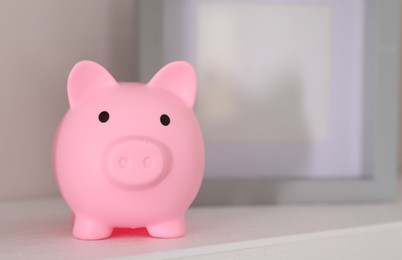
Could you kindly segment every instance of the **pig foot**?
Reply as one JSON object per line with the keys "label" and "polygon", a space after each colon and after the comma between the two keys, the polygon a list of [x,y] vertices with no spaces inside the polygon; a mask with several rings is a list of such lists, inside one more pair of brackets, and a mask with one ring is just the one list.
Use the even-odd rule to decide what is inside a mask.
{"label": "pig foot", "polygon": [[91,218],[90,218],[77,215],[75,217],[73,230],[73,234],[76,238],[84,240],[93,240],[102,239],[106,238],[110,236],[113,230],[113,228],[106,225],[105,224]]}
{"label": "pig foot", "polygon": [[184,220],[184,216],[179,218],[175,219],[164,222],[149,226],[146,227],[149,233],[152,237],[165,238],[175,238],[184,236],[186,229]]}

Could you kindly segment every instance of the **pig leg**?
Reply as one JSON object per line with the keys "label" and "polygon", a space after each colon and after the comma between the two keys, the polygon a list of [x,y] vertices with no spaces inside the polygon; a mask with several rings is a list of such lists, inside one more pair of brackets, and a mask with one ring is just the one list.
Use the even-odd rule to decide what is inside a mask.
{"label": "pig leg", "polygon": [[184,236],[186,229],[183,215],[178,218],[174,219],[153,225],[148,226],[146,227],[150,235],[154,237],[163,238],[175,238]]}
{"label": "pig leg", "polygon": [[76,238],[84,240],[93,240],[102,239],[106,238],[110,236],[113,230],[113,227],[110,227],[99,221],[95,219],[84,216],[76,215],[75,216],[73,231],[73,234]]}

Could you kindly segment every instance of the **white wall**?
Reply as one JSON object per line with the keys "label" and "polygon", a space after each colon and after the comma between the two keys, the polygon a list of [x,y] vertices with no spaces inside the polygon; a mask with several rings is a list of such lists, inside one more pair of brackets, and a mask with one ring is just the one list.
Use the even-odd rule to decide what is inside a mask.
{"label": "white wall", "polygon": [[52,169],[51,156],[51,147],[55,128],[68,106],[66,92],[66,80],[70,69],[78,61],[84,59],[95,60],[109,69],[118,81],[132,81],[136,79],[136,57],[135,4],[133,0],[110,1],[106,0],[75,0],[71,1],[55,0],[37,0],[33,1],[13,0],[1,0],[0,5],[0,167],[0,200],[4,199],[50,195],[58,193]]}

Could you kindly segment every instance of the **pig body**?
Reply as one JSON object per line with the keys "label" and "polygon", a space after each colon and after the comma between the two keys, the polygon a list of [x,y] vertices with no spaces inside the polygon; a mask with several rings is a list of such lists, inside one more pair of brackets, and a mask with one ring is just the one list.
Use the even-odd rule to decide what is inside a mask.
{"label": "pig body", "polygon": [[82,61],[73,68],[68,78],[68,94],[70,107],[59,126],[55,137],[53,157],[56,176],[61,193],[75,216],[73,231],[75,237],[81,239],[102,239],[110,236],[114,227],[133,228],[145,227],[151,236],[164,238],[179,237],[185,234],[184,214],[197,194],[202,180],[204,169],[204,145],[199,125],[193,111],[196,89],[195,73],[191,66],[184,62],[176,62],[169,64],[159,71],[148,84],[134,83],[118,83],[102,66],[90,61]]}

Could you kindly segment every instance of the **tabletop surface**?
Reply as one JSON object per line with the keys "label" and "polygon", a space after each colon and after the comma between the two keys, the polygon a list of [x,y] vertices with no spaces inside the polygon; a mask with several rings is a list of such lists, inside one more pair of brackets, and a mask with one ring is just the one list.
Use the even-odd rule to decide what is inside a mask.
{"label": "tabletop surface", "polygon": [[[291,259],[292,255],[299,257],[293,259],[312,259],[311,251],[318,257],[321,251],[324,255],[334,249],[334,254],[357,253],[365,259],[378,259],[376,254],[387,252],[389,259],[402,259],[402,206],[401,199],[391,203],[373,204],[305,205],[281,205],[226,207],[198,207],[190,208],[186,215],[187,233],[185,237],[176,239],[158,239],[150,237],[145,229],[115,229],[112,236],[108,239],[96,241],[83,241],[73,238],[69,209],[61,198],[36,199],[4,202],[0,202],[0,259],[131,259],[135,258],[164,259],[171,258],[180,259],[215,258],[223,259],[235,255],[240,259],[247,259],[252,255],[256,258]],[[365,256],[359,250],[359,245],[365,248]],[[300,257],[303,252],[307,254],[306,258]],[[283,248],[294,248],[289,251]]]}

